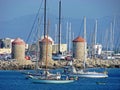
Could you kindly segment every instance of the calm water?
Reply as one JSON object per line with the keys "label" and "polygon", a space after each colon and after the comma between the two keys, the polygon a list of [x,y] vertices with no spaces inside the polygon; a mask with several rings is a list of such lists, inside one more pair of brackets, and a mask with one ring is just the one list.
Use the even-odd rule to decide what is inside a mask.
{"label": "calm water", "polygon": [[[95,79],[85,78],[81,78],[77,81],[73,83],[67,84],[35,84],[30,81],[25,79],[25,75],[20,73],[19,71],[13,71],[9,70],[5,71],[1,70],[0,73],[0,90],[120,90],[120,69],[110,68],[111,69],[107,69],[108,73],[109,73],[109,77],[104,79]],[[103,82],[103,84],[97,84],[97,82]],[[101,69],[96,69],[97,71],[101,71]],[[92,70],[91,68],[90,70]]]}

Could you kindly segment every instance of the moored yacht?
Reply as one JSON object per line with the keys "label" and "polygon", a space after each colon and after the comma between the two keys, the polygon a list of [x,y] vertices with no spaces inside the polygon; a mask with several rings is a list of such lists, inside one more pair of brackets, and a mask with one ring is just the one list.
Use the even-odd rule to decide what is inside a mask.
{"label": "moored yacht", "polygon": [[[86,44],[87,46],[86,42],[87,44],[86,39],[87,41],[86,36],[86,17],[84,17],[84,40],[85,38],[84,47],[84,58],[83,67],[85,67],[81,70],[76,70],[76,69],[72,64],[72,60],[70,64],[70,65],[64,68],[64,73],[70,76],[76,76],[81,77],[94,78],[104,78],[108,77],[107,72],[100,72],[90,71],[86,71],[86,62],[87,58],[86,60],[87,56],[87,54],[86,50],[87,52],[86,47],[87,47]],[[97,24],[97,21],[96,22]],[[95,32],[96,32],[96,31],[95,30]]]}
{"label": "moored yacht", "polygon": [[102,72],[88,71],[83,70],[85,69],[79,70],[77,71],[74,66],[67,66],[65,67],[64,68],[64,74],[66,74],[70,76],[74,76],[88,78],[104,78],[108,77],[107,72]]}

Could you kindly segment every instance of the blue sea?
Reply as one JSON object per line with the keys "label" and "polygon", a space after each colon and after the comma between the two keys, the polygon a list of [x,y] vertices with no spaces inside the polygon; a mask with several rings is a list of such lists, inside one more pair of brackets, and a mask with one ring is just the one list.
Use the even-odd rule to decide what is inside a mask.
{"label": "blue sea", "polygon": [[[107,69],[109,77],[107,78],[100,79],[86,78],[79,78],[79,80],[72,83],[66,84],[38,84],[32,83],[32,81],[28,79],[25,79],[25,75],[20,72],[21,71],[13,70],[0,70],[0,90],[120,90],[120,69],[118,68],[111,68]],[[99,68],[93,70],[100,71],[103,69],[97,69]],[[100,84],[97,83],[100,82]],[[92,70],[91,68],[90,70]]]}

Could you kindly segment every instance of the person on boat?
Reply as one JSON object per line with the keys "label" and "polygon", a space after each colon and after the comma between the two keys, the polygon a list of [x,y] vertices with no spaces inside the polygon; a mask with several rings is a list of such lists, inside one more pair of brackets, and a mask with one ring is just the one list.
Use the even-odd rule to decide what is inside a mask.
{"label": "person on boat", "polygon": [[66,76],[66,80],[68,80],[68,76]]}

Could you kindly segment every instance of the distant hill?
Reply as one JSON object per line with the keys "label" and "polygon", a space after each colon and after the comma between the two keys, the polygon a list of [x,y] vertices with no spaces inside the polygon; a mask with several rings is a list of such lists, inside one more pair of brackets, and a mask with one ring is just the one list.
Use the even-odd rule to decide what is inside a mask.
{"label": "distant hill", "polygon": [[[27,38],[29,43],[30,42],[37,39],[37,35],[38,19],[36,21],[35,19],[36,15],[34,14],[35,15],[30,15],[19,17],[9,21],[1,21],[0,24],[0,38],[6,38],[4,37],[14,38],[19,37],[25,40],[26,42]],[[114,21],[113,17],[111,17],[107,16],[107,17],[98,18],[98,24],[97,41],[99,43],[101,43],[105,45],[108,40],[109,40],[109,42],[111,37],[110,34],[110,22],[112,22]],[[72,26],[72,34],[74,31],[74,38],[75,38],[79,35],[83,37],[83,17],[78,18],[80,19],[75,19],[66,17],[62,17],[62,42],[65,43],[66,39],[67,22],[71,22]],[[88,43],[90,43],[92,42],[92,38],[94,34],[95,23],[95,19],[90,19],[86,17],[87,19],[87,39]],[[55,35],[55,24],[58,24],[58,16],[52,15],[50,13],[48,17],[50,21],[49,32],[49,34],[53,39]],[[114,40],[115,45],[119,45],[118,42],[118,41],[120,42],[120,24],[120,16],[116,16],[115,23],[114,33],[115,35]],[[43,33],[43,17],[42,15],[38,15],[40,16],[40,35],[44,34]],[[31,32],[31,35],[28,39],[28,36],[30,32]],[[33,29],[32,29],[33,24],[34,24],[34,25]],[[34,22],[34,20],[35,21],[35,25]],[[32,33],[31,30],[31,28],[32,30]],[[108,35],[108,39],[107,38]],[[107,30],[109,31],[106,31]]]}

